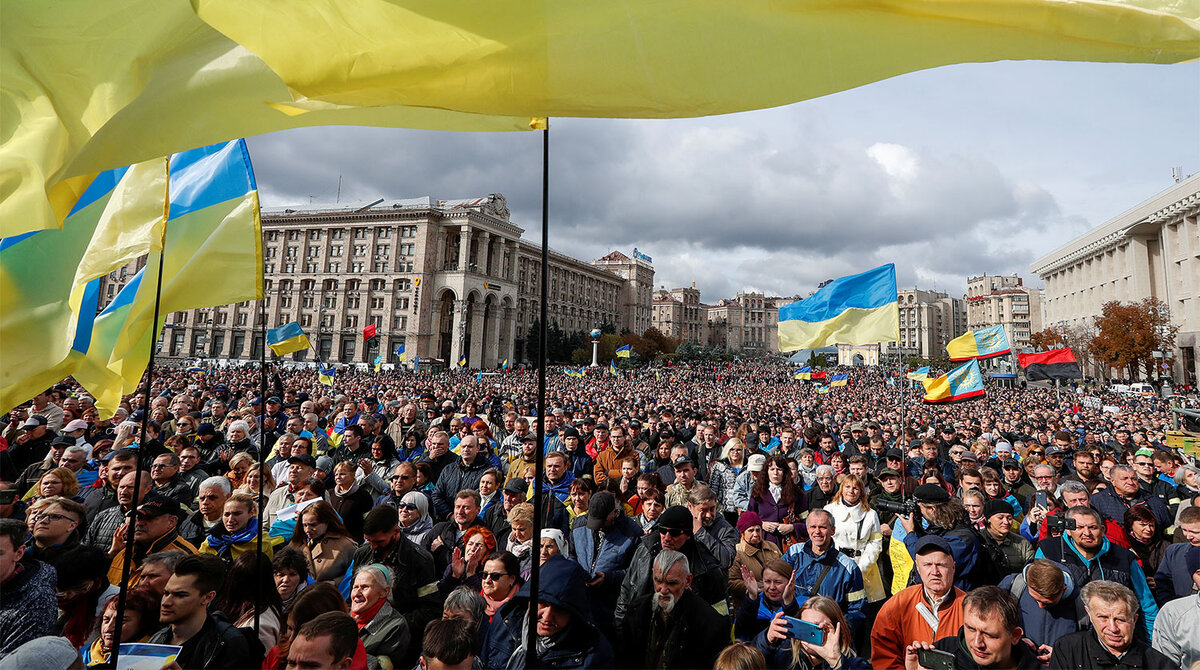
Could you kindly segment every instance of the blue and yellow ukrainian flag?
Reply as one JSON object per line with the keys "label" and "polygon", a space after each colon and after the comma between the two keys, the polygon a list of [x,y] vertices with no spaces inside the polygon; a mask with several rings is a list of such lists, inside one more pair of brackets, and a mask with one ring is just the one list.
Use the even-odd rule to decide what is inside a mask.
{"label": "blue and yellow ukrainian flag", "polygon": [[609,374],[615,376],[618,374],[616,365],[615,364],[615,360],[610,360]]}
{"label": "blue and yellow ukrainian flag", "polygon": [[816,389],[816,393],[821,395],[830,393],[830,387],[824,386],[818,386]]}
{"label": "blue and yellow ukrainian flag", "polygon": [[310,342],[298,323],[294,321],[277,328],[269,329],[267,333],[268,346],[277,356],[281,356],[310,348]]}
{"label": "blue and yellow ukrainian flag", "polygon": [[461,354],[457,362],[457,366],[461,368],[466,366],[467,362],[467,357],[465,354]]}
{"label": "blue and yellow ukrainian flag", "polygon": [[794,375],[794,379],[801,380],[811,380],[812,375],[812,371],[811,366],[806,365],[798,370]]}
{"label": "blue and yellow ukrainian flag", "polygon": [[982,375],[979,368],[978,360],[973,359],[946,374],[932,379],[927,379],[922,382],[925,390],[924,401],[928,403],[946,403],[983,396],[985,393]]}
{"label": "blue and yellow ukrainian flag", "polygon": [[405,361],[407,357],[405,351],[405,345],[399,345],[395,351],[396,356],[399,361]]}
{"label": "blue and yellow ukrainian flag", "polygon": [[956,362],[971,359],[986,359],[1010,353],[1011,349],[1005,330],[1000,324],[974,331],[968,331],[962,335],[950,341],[947,345],[947,349],[950,359]]}
{"label": "blue and yellow ukrainian flag", "polygon": [[834,374],[829,383],[829,387],[840,387],[848,385],[848,373],[842,374]]}
{"label": "blue and yellow ukrainian flag", "polygon": [[889,264],[860,274],[839,278],[819,289],[809,298],[782,306],[779,311],[778,335],[780,352],[818,348],[838,344],[860,345],[899,340],[898,295],[894,264]]}
{"label": "blue and yellow ukrainian flag", "polygon": [[509,359],[505,359],[501,367],[502,370],[508,371],[510,368],[510,364]]}
{"label": "blue and yellow ukrainian flag", "polygon": [[374,365],[374,372],[380,372],[382,367],[383,359],[382,355],[377,355],[373,361]]}
{"label": "blue and yellow ukrainian flag", "polygon": [[906,374],[907,379],[917,381],[922,381],[928,378],[930,371],[930,366],[924,366]]}
{"label": "blue and yellow ukrainian flag", "polygon": [[333,366],[328,366],[318,363],[318,381],[324,386],[329,387],[333,387],[336,370]]}
{"label": "blue and yellow ukrainian flag", "polygon": [[629,358],[631,354],[631,345],[627,344],[616,349],[615,353],[617,357],[625,358]]}

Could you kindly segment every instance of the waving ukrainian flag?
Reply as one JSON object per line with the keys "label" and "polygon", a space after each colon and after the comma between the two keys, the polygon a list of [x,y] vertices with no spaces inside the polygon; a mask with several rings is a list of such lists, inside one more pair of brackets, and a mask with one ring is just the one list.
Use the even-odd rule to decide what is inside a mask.
{"label": "waving ukrainian flag", "polygon": [[290,353],[307,349],[311,346],[309,340],[297,322],[293,321],[281,327],[269,329],[267,333],[268,347],[278,356],[283,356]]}
{"label": "waving ukrainian flag", "polygon": [[618,374],[617,368],[615,364],[615,360],[610,360],[609,374],[615,376]]}
{"label": "waving ukrainian flag", "polygon": [[615,353],[617,357],[625,358],[629,358],[631,354],[631,345],[627,344],[616,349]]}
{"label": "waving ukrainian flag", "polygon": [[399,361],[406,361],[405,345],[399,345],[396,350],[395,353]]}
{"label": "waving ukrainian flag", "polygon": [[322,364],[318,364],[318,380],[323,386],[330,387],[334,387],[334,378],[336,374],[336,370],[332,365],[328,366]]}
{"label": "waving ukrainian flag", "polygon": [[806,365],[798,370],[795,374],[793,379],[802,380],[810,380],[812,375],[812,371],[811,366]]}
{"label": "waving ukrainian flag", "polygon": [[924,366],[906,374],[907,379],[917,381],[922,381],[928,378],[930,371],[930,366]]}
{"label": "waving ukrainian flag", "polygon": [[1005,330],[1000,324],[974,331],[968,331],[962,335],[950,341],[947,345],[947,349],[950,359],[957,362],[975,358],[980,359],[990,358],[1010,353],[1011,349]]}
{"label": "waving ukrainian flag", "polygon": [[457,366],[461,368],[467,366],[467,357],[465,354],[461,354],[457,362]]}
{"label": "waving ukrainian flag", "polygon": [[840,387],[847,386],[849,375],[845,373],[841,374],[834,374],[829,383],[829,387]]}
{"label": "waving ukrainian flag", "polygon": [[786,352],[842,344],[860,345],[899,340],[898,298],[894,264],[888,264],[866,272],[837,279],[816,291],[812,296],[804,300],[788,304],[780,308],[778,330],[780,351]]}
{"label": "waving ukrainian flag", "polygon": [[923,381],[925,392],[924,401],[928,403],[946,403],[978,397],[985,394],[982,375],[979,368],[978,360],[972,358],[970,361],[952,370],[945,375]]}

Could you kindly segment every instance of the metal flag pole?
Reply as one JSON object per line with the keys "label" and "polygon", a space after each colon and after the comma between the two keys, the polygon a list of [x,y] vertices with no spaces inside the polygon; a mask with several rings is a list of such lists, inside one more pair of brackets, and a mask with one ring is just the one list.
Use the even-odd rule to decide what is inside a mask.
{"label": "metal flag pole", "polygon": [[[133,508],[127,520],[126,538],[116,616],[116,621],[124,621],[127,604],[128,584],[132,567],[132,558],[134,551],[136,518],[139,502],[138,497],[143,469],[142,456],[145,443],[150,412],[150,399],[158,336],[166,235],[166,227],[169,220],[170,198],[170,156],[164,158],[167,177],[167,185],[164,193],[163,222],[160,245],[148,363],[145,376],[140,434],[136,449]],[[116,626],[108,665],[115,668],[119,661],[121,638],[121,626]]]}
{"label": "metal flag pole", "polygon": [[[265,477],[265,466],[267,447],[265,421],[267,382],[266,360],[267,340],[267,320],[266,301],[267,297],[265,263],[265,258],[260,268],[263,291],[260,301],[260,334],[261,338],[260,361],[259,430],[260,441],[258,452],[259,481],[256,504],[258,508],[258,518],[259,528],[257,534],[255,569],[255,592],[254,631],[259,631],[262,599],[260,574],[262,570],[263,550],[263,489]],[[265,237],[265,233],[260,229],[260,235]],[[265,246],[265,238],[260,245]]]}
{"label": "metal flag pole", "polygon": [[[535,546],[539,546],[542,524],[543,469],[546,434],[547,336],[549,259],[548,228],[549,170],[549,120],[547,119],[542,138],[542,203],[540,303],[540,327],[538,335],[539,343],[537,362],[538,367],[537,430],[538,446],[535,450],[535,461],[533,527],[533,541]],[[531,567],[529,608],[527,617],[528,629],[526,637],[525,669],[540,668],[536,647],[538,601],[540,581],[540,561],[534,560]]]}

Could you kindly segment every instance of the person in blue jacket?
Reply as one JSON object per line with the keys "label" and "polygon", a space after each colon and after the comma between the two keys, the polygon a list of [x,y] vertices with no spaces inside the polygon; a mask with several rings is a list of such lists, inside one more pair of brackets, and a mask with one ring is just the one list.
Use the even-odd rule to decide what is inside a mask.
{"label": "person in blue jacket", "polygon": [[[938,535],[945,539],[951,548],[956,567],[954,585],[966,591],[983,583],[978,537],[971,528],[966,525],[966,514],[959,500],[951,498],[945,489],[935,484],[923,484],[915,489],[914,494],[920,513],[917,518],[902,516],[898,519],[904,532],[901,539],[911,555],[915,556],[915,548],[918,540],[924,535]],[[914,570],[913,578],[918,579]],[[893,542],[898,538],[894,534]]]}
{"label": "person in blue jacket", "polygon": [[1054,562],[1043,558],[1035,559],[1020,572],[1006,576],[998,586],[1016,597],[1025,638],[1031,642],[1040,661],[1048,663],[1054,644],[1059,638],[1076,632],[1081,629],[1081,622],[1086,623],[1088,618],[1079,599],[1079,589],[1069,571],[1063,569]]}
{"label": "person in blue jacket", "polygon": [[866,619],[863,609],[866,602],[866,591],[861,570],[853,559],[838,551],[834,546],[835,523],[832,515],[822,509],[810,511],[806,521],[809,541],[789,547],[782,559],[792,567],[796,601],[800,602],[809,597],[820,595],[830,598],[842,608],[852,632],[864,624]]}
{"label": "person in blue jacket", "polygon": [[[598,669],[614,667],[613,648],[596,627],[589,604],[585,583],[587,576],[574,561],[560,555],[550,557],[541,565],[537,630],[538,638],[532,651],[522,642],[528,631],[526,620],[531,592],[530,583],[524,584],[516,596],[499,609],[486,628],[481,656],[482,667],[514,670],[526,667]],[[537,654],[537,658],[529,658],[531,653]]]}
{"label": "person in blue jacket", "polygon": [[1151,639],[1154,621],[1158,611],[1158,607],[1138,560],[1132,552],[1118,545],[1112,544],[1104,534],[1104,521],[1100,513],[1089,507],[1078,506],[1068,509],[1066,513],[1067,518],[1076,522],[1075,530],[1068,529],[1062,537],[1046,539],[1039,543],[1035,558],[1047,558],[1069,571],[1076,585],[1081,588],[1089,582],[1095,580],[1112,581],[1131,588],[1138,600],[1141,610],[1140,618],[1147,640]]}
{"label": "person in blue jacket", "polygon": [[613,614],[620,589],[638,542],[643,536],[640,526],[626,515],[612,493],[602,490],[591,497],[586,524],[576,527],[570,534],[573,555],[583,570],[588,574],[587,593],[597,620],[601,622],[613,620]]}

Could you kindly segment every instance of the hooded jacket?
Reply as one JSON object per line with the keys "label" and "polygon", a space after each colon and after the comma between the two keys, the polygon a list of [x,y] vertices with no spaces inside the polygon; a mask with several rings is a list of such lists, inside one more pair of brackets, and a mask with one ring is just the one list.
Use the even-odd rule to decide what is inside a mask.
{"label": "hooded jacket", "polygon": [[1079,620],[1086,620],[1087,616],[1078,597],[1080,589],[1068,570],[1063,570],[1065,586],[1064,593],[1056,604],[1043,609],[1029,594],[1025,577],[1028,565],[1020,573],[1007,576],[1000,582],[999,587],[1013,594],[1017,599],[1025,636],[1037,646],[1046,645],[1053,647],[1058,638],[1077,632],[1080,628]]}
{"label": "hooded jacket", "polygon": [[588,582],[599,573],[604,573],[604,581],[599,585],[588,587],[587,591],[597,617],[611,618],[621,586],[639,541],[644,537],[638,524],[620,512],[612,527],[603,531],[603,538],[597,546],[599,531],[593,531],[585,524],[572,530],[570,538],[573,553],[578,564],[589,576]]}
{"label": "hooded jacket", "polygon": [[[564,630],[551,637],[549,647],[539,655],[538,663],[529,663],[530,667],[588,669],[613,667],[613,649],[596,627],[588,603],[584,573],[573,561],[562,556],[554,556],[541,565],[539,601],[561,608],[571,614],[571,619]],[[527,618],[531,588],[528,581],[511,600],[500,608],[489,624],[485,622],[484,641],[481,657],[483,668],[514,669],[526,667],[528,649],[521,642],[527,631]]]}
{"label": "hooded jacket", "polygon": [[[621,587],[614,615],[618,628],[633,600],[652,591],[652,566],[654,559],[662,549],[660,534],[652,533],[643,537],[637,546]],[[721,569],[719,562],[704,546],[690,537],[678,551],[687,556],[693,577],[692,589],[705,602],[715,606],[719,603],[724,606],[727,595],[727,573]]]}
{"label": "hooded jacket", "polygon": [[1081,588],[1092,580],[1105,580],[1117,582],[1131,588],[1138,599],[1141,610],[1140,617],[1148,640],[1151,636],[1158,607],[1137,559],[1129,550],[1113,544],[1105,537],[1096,556],[1089,561],[1082,556],[1069,536],[1064,535],[1060,538],[1049,538],[1039,543],[1035,558],[1047,558],[1063,566],[1064,570],[1070,572],[1077,585]]}

